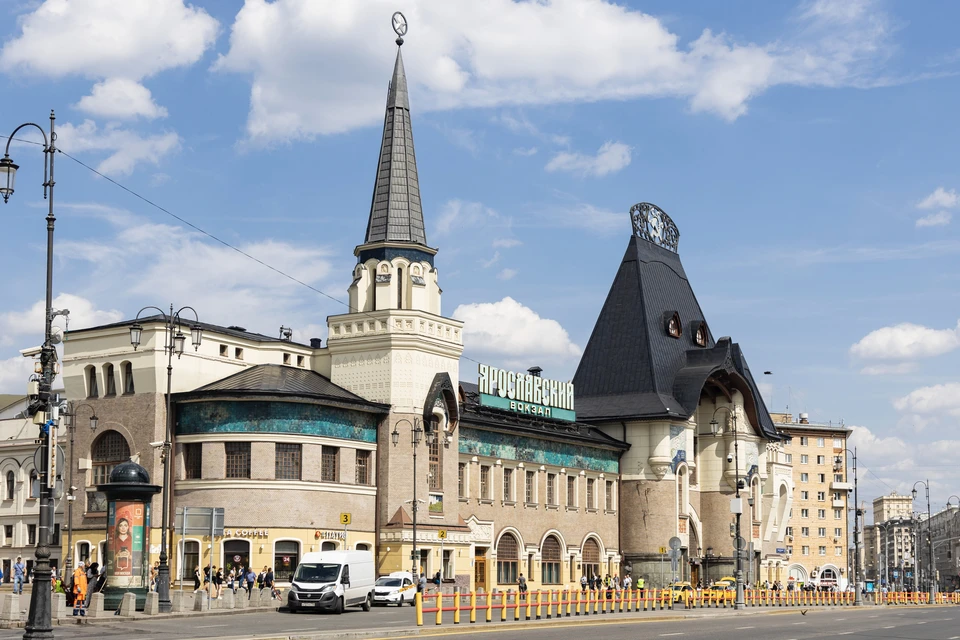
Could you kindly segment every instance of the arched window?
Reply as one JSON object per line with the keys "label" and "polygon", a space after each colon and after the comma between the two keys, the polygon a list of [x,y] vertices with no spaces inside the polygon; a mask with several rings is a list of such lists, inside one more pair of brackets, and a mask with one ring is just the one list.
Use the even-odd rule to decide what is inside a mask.
{"label": "arched window", "polygon": [[555,536],[551,535],[544,540],[541,550],[541,567],[542,571],[541,580],[542,584],[561,584],[561,564],[562,554],[560,542]]}
{"label": "arched window", "polygon": [[[92,469],[92,486],[108,482],[110,474],[115,466],[130,459],[130,449],[123,435],[114,430],[108,430],[98,436],[91,447]],[[106,499],[103,493],[98,492],[94,489],[89,489],[87,493],[87,511],[106,511]]]}
{"label": "arched window", "polygon": [[85,371],[87,384],[87,398],[95,398],[99,397],[96,369],[93,365],[87,367]]}
{"label": "arched window", "polygon": [[135,390],[132,363],[126,362],[122,364],[124,383],[123,393],[126,395],[134,394]]}
{"label": "arched window", "polygon": [[336,550],[337,546],[335,542],[329,541],[324,541],[321,545],[321,551],[331,551]]}
{"label": "arched window", "polygon": [[238,540],[234,539],[223,542],[223,549],[224,555],[223,568],[225,574],[231,569],[250,566],[250,554],[251,544],[249,540]]}
{"label": "arched window", "polygon": [[13,500],[15,496],[15,472],[11,470],[6,473],[6,500]]}
{"label": "arched window", "polygon": [[590,578],[594,576],[602,576],[600,561],[600,548],[595,539],[589,538],[584,542],[582,550],[582,564],[583,574]]}
{"label": "arched window", "polygon": [[397,274],[397,295],[398,299],[397,306],[398,309],[403,309],[403,269],[398,267]]}
{"label": "arched window", "polygon": [[519,546],[516,537],[509,533],[505,533],[500,539],[497,544],[497,580],[499,584],[516,584],[518,579],[519,567]]}
{"label": "arched window", "polygon": [[300,550],[300,543],[297,541],[278,541],[275,543],[274,560],[275,579],[281,581],[291,581],[299,562]]}
{"label": "arched window", "polygon": [[105,392],[105,397],[114,396],[116,395],[116,383],[113,364],[107,363],[109,364],[104,365]]}
{"label": "arched window", "polygon": [[181,541],[182,551],[182,562],[179,571],[180,579],[188,582],[193,579],[194,572],[200,564],[200,546],[199,541],[194,540]]}
{"label": "arched window", "polygon": [[40,498],[40,485],[39,476],[36,470],[31,470],[29,475],[30,483],[30,491],[29,498]]}
{"label": "arched window", "polygon": [[355,549],[359,551],[362,550],[370,550],[370,545],[366,543],[357,543],[355,547]]}

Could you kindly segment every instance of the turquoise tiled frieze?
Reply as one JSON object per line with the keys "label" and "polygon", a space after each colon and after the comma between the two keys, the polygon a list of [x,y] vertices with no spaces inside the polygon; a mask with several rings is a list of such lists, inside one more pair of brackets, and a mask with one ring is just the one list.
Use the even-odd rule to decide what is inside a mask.
{"label": "turquoise tiled frieze", "polygon": [[292,433],[362,441],[376,443],[377,420],[375,415],[351,410],[310,404],[267,401],[210,401],[184,404],[178,406],[178,421],[176,431],[178,435],[217,433]]}
{"label": "turquoise tiled frieze", "polygon": [[461,426],[459,438],[459,453],[578,469],[585,469],[614,474],[618,473],[619,452],[601,448],[546,440],[524,436],[487,431]]}

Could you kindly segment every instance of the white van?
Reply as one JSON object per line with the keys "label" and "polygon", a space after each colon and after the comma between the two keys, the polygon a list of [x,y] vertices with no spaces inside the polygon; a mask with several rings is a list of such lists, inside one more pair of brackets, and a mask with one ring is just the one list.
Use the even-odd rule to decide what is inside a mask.
{"label": "white van", "polygon": [[375,580],[374,560],[371,551],[324,551],[304,554],[291,581],[291,587],[287,595],[287,610],[293,613],[303,610],[325,610],[341,614],[345,606],[359,606],[369,612],[373,599],[373,591]]}

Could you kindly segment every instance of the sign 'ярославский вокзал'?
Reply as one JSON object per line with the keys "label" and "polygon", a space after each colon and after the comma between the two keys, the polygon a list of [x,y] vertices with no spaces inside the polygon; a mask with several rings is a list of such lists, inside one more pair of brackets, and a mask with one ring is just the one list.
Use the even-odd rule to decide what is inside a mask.
{"label": "sign '\u044f\u0440\u043e\u0441\u043b\u0430\u0432\u0441\u043a\u0438\u0439 \u0432\u043e\u043a\u0437\u0430\u043b'", "polygon": [[479,363],[478,389],[481,405],[507,410],[520,413],[570,421],[576,421],[574,409],[574,386],[572,382],[563,382],[544,378],[528,373],[510,371]]}

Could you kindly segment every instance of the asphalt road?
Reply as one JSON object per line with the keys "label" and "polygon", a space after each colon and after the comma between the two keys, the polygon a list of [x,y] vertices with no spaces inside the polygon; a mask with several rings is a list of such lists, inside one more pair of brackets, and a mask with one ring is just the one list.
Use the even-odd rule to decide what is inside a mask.
{"label": "asphalt road", "polygon": [[[822,610],[811,609],[803,616],[798,608],[764,614],[758,609],[739,614],[724,610],[696,612],[697,618],[662,620],[652,615],[630,618],[571,618],[559,623],[543,624],[530,623],[522,632],[512,626],[498,629],[498,623],[461,626],[463,633],[451,632],[451,626],[436,627],[429,624],[421,629],[420,637],[429,637],[441,631],[451,640],[461,640],[479,633],[489,640],[517,638],[520,634],[532,640],[582,640],[587,635],[593,640],[633,638],[677,638],[681,640],[748,640],[752,639],[803,640],[826,638],[885,640],[960,640],[960,606],[922,608],[878,608]],[[391,631],[410,630],[414,623],[413,608],[376,608],[370,613],[350,609],[342,615],[293,614],[269,612],[159,620],[120,620],[94,624],[54,626],[56,638],[109,640],[115,638],[149,637],[153,640],[181,640],[185,638],[250,638],[274,635],[310,635],[318,632],[332,634],[345,631],[383,632],[386,638]],[[11,640],[22,637],[23,629],[0,630],[0,640]]]}
{"label": "asphalt road", "polygon": [[[680,640],[746,640],[775,638],[779,640],[805,640],[823,638],[842,638],[846,640],[960,640],[960,606],[920,609],[862,609],[810,610],[803,616],[798,608],[784,613],[767,614],[720,612],[704,618],[663,621],[636,619],[630,623],[608,622],[589,619],[528,629],[523,632],[524,640],[581,640],[585,637],[595,640],[633,638],[676,638]],[[501,638],[515,639],[518,635],[517,629],[498,631],[493,629],[484,634],[485,640]],[[481,627],[470,633],[443,635],[444,640],[462,640],[485,628]],[[429,636],[428,631],[419,637]]]}

